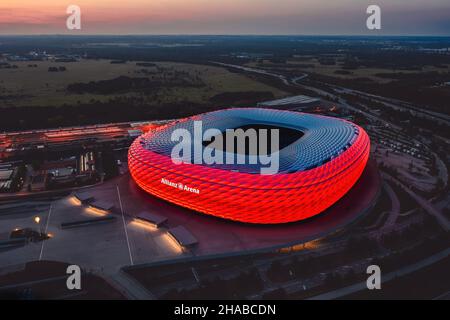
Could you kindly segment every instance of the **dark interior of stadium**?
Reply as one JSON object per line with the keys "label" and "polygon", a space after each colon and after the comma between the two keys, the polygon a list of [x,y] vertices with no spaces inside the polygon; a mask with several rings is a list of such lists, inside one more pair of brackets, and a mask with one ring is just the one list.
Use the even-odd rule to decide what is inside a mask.
{"label": "dark interior of stadium", "polygon": [[[267,139],[267,155],[272,153],[270,140],[272,130],[278,130],[279,134],[279,150],[283,149],[301,138],[304,134],[302,131],[291,128],[259,123],[257,124],[248,124],[231,129],[235,131],[240,129],[246,132],[250,129],[256,130],[256,135],[258,139],[258,143],[255,143],[256,150],[256,154],[260,154],[260,136],[261,130],[267,130],[267,136],[263,139]],[[222,145],[216,146],[214,144],[217,138],[217,136],[211,138],[211,141],[203,141],[203,146],[214,146],[217,150],[226,151],[236,154],[252,155],[252,149],[250,146],[251,139],[247,137],[245,139],[245,147],[243,151],[238,148],[237,137],[234,138],[234,142],[231,146],[227,146],[227,142],[226,135],[228,130],[221,132],[222,141]],[[261,153],[265,155],[265,152]]]}

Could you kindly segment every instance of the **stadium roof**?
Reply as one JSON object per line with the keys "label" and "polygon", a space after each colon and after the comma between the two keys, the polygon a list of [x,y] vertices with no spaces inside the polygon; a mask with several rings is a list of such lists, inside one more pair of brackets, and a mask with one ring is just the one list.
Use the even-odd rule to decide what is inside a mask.
{"label": "stadium roof", "polygon": [[[251,124],[268,125],[289,128],[301,131],[303,135],[297,140],[280,150],[279,157],[279,173],[289,173],[307,170],[320,166],[338,156],[354,143],[359,133],[358,127],[350,122],[335,118],[302,113],[260,108],[233,108],[199,115],[176,123],[156,132],[149,138],[141,141],[145,149],[170,157],[172,149],[179,142],[171,140],[171,134],[175,129],[184,128],[193,134],[194,128],[194,121],[202,120],[203,131],[213,127],[223,132],[227,129],[239,128]],[[213,164],[207,166],[215,168],[248,173],[260,173],[261,164],[249,164],[248,155],[246,155],[245,165],[229,164]],[[195,155],[193,151],[191,162],[195,164]],[[192,150],[194,142],[192,140]]]}

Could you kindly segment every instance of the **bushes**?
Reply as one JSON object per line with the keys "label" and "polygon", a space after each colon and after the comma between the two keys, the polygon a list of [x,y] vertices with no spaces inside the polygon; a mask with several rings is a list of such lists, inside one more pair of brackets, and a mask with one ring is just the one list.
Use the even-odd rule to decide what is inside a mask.
{"label": "bushes", "polygon": [[212,280],[206,280],[202,282],[202,284],[197,287],[191,289],[171,290],[161,297],[163,299],[242,299],[252,293],[260,291],[263,287],[263,284],[257,269],[255,268],[242,273],[232,278],[224,279],[217,277]]}

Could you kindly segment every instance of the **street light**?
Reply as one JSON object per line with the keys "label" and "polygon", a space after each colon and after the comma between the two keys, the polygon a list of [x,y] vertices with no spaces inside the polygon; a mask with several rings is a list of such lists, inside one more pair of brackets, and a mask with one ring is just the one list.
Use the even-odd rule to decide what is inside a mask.
{"label": "street light", "polygon": [[41,235],[42,233],[42,229],[40,224],[41,218],[39,216],[35,216],[34,218],[34,222],[39,225],[39,231]]}

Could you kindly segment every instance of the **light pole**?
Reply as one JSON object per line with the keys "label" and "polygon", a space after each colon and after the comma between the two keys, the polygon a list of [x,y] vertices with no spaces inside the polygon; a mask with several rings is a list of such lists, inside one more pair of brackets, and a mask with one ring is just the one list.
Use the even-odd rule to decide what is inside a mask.
{"label": "light pole", "polygon": [[35,216],[34,218],[34,222],[39,225],[39,231],[41,235],[42,233],[42,231],[40,223],[41,219],[39,216]]}

